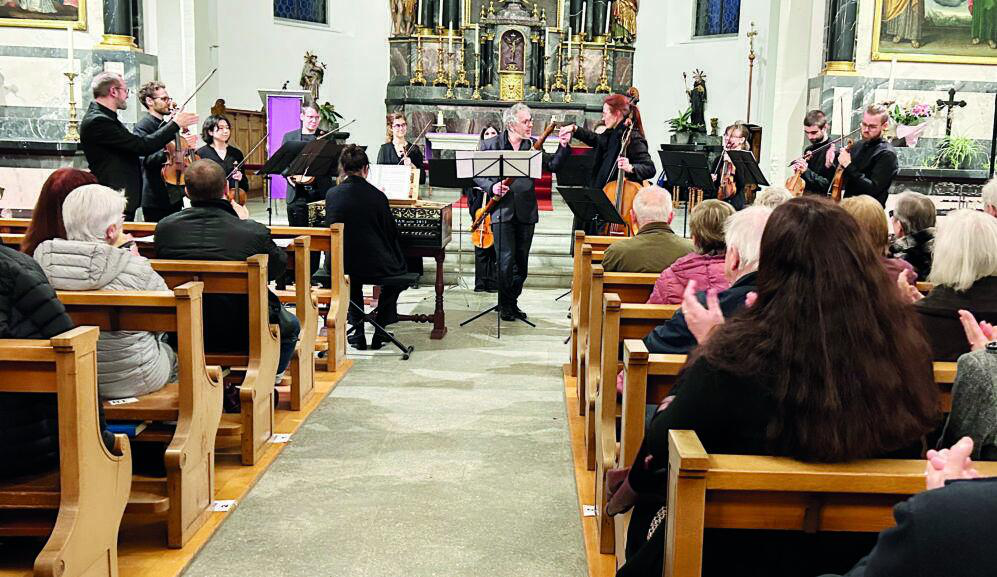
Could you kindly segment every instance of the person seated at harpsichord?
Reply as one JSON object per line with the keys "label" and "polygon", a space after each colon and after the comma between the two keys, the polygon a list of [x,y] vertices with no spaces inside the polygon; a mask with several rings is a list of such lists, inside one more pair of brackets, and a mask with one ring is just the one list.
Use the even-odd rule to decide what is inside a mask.
{"label": "person seated at harpsichord", "polygon": [[[341,174],[345,176],[342,183],[330,190],[326,197],[326,226],[336,223],[344,223],[343,239],[344,271],[350,278],[350,301],[363,309],[363,285],[360,281],[396,277],[407,272],[396,223],[385,194],[366,180],[370,164],[366,153],[360,146],[350,144],[344,149],[340,157]],[[381,286],[375,321],[382,327],[398,322],[397,299],[406,286],[394,284]],[[363,318],[352,306],[347,317],[353,331],[347,341],[357,349],[367,349]],[[379,349],[389,340],[386,335],[376,331],[370,348]]]}
{"label": "person seated at harpsichord", "polygon": [[[268,281],[275,281],[284,275],[287,263],[287,253],[275,244],[267,226],[238,214],[241,206],[225,198],[226,174],[218,164],[210,160],[202,159],[194,162],[185,172],[186,190],[191,206],[166,217],[157,224],[155,231],[155,254],[158,259],[243,261],[254,255],[268,255],[267,272]],[[249,338],[248,303],[245,295],[206,295],[203,300],[205,348],[212,352],[247,350]],[[269,323],[278,325],[280,330],[280,348],[276,379],[279,383],[291,360],[300,332],[300,324],[296,316],[287,311],[273,292],[268,290]],[[238,398],[226,393],[226,411],[238,412]]]}
{"label": "person seated at harpsichord", "polygon": [[[626,562],[616,576],[661,574],[665,539],[670,429],[695,430],[708,453],[786,456],[808,462],[833,463],[876,457],[915,458],[921,454],[922,437],[940,424],[938,387],[934,382],[930,348],[894,284],[879,270],[880,260],[854,219],[830,200],[809,196],[790,200],[771,212],[761,240],[756,292],[742,311],[727,317],[713,297],[705,308],[689,291],[682,305],[689,324],[700,345],[672,391],[673,398],[653,417],[631,470],[611,473],[606,512],[613,516],[633,508],[626,543]],[[848,535],[841,537],[759,532],[706,532],[703,576],[742,574],[746,557],[766,575],[810,575],[847,569],[869,549]],[[827,250],[827,238],[835,238],[835,250]]]}
{"label": "person seated at harpsichord", "polygon": [[[137,291],[166,291],[168,287],[146,258],[139,256],[133,240],[123,229],[126,200],[120,193],[99,184],[78,187],[67,196],[62,209],[67,238],[43,241],[34,252],[34,257],[55,289],[70,291],[114,290]],[[142,331],[102,331],[99,337],[97,352],[98,392],[103,399],[118,399],[141,396],[158,390],[176,378],[177,356],[164,339],[165,334]]]}
{"label": "person seated at harpsichord", "polygon": [[694,248],[693,243],[673,232],[670,225],[675,216],[670,193],[657,186],[648,186],[641,189],[636,195],[629,215],[632,222],[637,225],[638,231],[635,236],[614,243],[606,249],[602,264],[606,272],[659,273],[670,266],[678,259],[692,252]]}

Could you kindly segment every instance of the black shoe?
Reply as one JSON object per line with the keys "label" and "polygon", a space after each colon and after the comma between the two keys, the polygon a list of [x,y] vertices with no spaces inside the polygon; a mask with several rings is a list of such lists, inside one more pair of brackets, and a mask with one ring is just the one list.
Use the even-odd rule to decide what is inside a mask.
{"label": "black shoe", "polygon": [[379,350],[384,347],[384,345],[392,342],[390,337],[393,337],[393,333],[383,332],[377,331],[373,337],[370,347],[370,349],[375,350]]}
{"label": "black shoe", "polygon": [[476,286],[473,290],[475,291],[473,292],[488,292],[489,290],[488,288],[480,286]]}
{"label": "black shoe", "polygon": [[518,318],[524,320],[528,320],[528,315],[522,310],[517,306],[513,306],[512,309],[513,314]]}
{"label": "black shoe", "polygon": [[352,335],[347,338],[347,343],[355,349],[358,350],[366,350],[367,348],[366,336],[363,332],[359,332],[353,335]]}
{"label": "black shoe", "polygon": [[500,317],[502,321],[511,322],[516,320],[519,318],[516,313],[514,309],[506,308],[501,308],[500,311]]}
{"label": "black shoe", "polygon": [[486,289],[485,288],[486,292],[494,294],[499,292],[499,289],[496,287],[490,287]]}

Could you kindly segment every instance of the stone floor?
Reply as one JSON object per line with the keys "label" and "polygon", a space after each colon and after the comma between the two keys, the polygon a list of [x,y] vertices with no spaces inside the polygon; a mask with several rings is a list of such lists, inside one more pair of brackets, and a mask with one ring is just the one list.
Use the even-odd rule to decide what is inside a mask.
{"label": "stone floor", "polygon": [[[494,313],[461,329],[458,323],[494,302],[494,296],[455,288],[446,292],[448,335],[442,341],[429,341],[429,326],[405,323],[392,327],[401,340],[417,348],[409,362],[390,351],[349,352],[355,363],[351,371],[294,437],[291,444],[185,572],[188,577],[285,575],[294,576],[580,576],[587,574],[565,412],[561,367],[568,355],[563,340],[569,329],[566,299],[554,301],[563,291],[527,290],[519,302],[538,326],[504,323],[498,340]],[[429,312],[433,302],[430,288],[404,292],[399,308]]]}

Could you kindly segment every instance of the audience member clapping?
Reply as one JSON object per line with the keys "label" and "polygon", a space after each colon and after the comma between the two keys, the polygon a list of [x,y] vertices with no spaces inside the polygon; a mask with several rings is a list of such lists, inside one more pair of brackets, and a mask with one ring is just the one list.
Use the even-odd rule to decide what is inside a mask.
{"label": "audience member clapping", "polygon": [[916,192],[906,191],[899,195],[893,214],[893,229],[896,239],[890,246],[889,251],[890,256],[903,259],[913,266],[918,276],[917,280],[922,281],[926,280],[931,271],[933,258],[935,229],[937,210],[932,200],[925,195]]}
{"label": "audience member clapping", "polygon": [[[148,260],[132,252],[126,245],[135,245],[123,231],[125,200],[121,194],[102,185],[94,184],[78,188],[67,196],[62,211],[68,240],[54,239],[42,242],[33,253],[52,286],[59,290],[81,291],[88,290],[126,290],[151,291],[168,290],[166,283],[152,268]],[[177,356],[160,334],[141,331],[101,331],[97,350],[98,390],[101,398],[114,399],[140,396],[158,390],[175,378]]]}

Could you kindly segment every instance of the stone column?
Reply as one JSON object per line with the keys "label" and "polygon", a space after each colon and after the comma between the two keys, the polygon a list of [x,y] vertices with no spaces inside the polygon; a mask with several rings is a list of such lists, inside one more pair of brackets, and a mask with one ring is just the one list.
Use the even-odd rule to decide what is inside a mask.
{"label": "stone column", "polygon": [[438,0],[443,2],[443,22],[439,23],[445,28],[448,28],[452,21],[454,30],[459,30],[462,23],[461,4],[460,0]]}
{"label": "stone column", "polygon": [[857,0],[829,0],[829,9],[826,40],[825,73],[844,72],[855,72],[855,48],[856,32]]}
{"label": "stone column", "polygon": [[592,28],[590,36],[592,38],[605,36],[606,24],[607,7],[609,4],[609,0],[594,0],[592,11]]}
{"label": "stone column", "polygon": [[102,49],[138,50],[133,34],[133,13],[131,0],[104,0],[103,5],[104,32],[101,43],[96,47]]}
{"label": "stone column", "polygon": [[427,28],[432,29],[439,25],[439,3],[444,0],[423,0],[423,9],[422,18],[423,26]]}
{"label": "stone column", "polygon": [[580,34],[582,29],[581,16],[582,7],[585,1],[586,0],[570,0],[569,5],[569,17],[567,20],[568,24],[572,29],[573,34]]}

